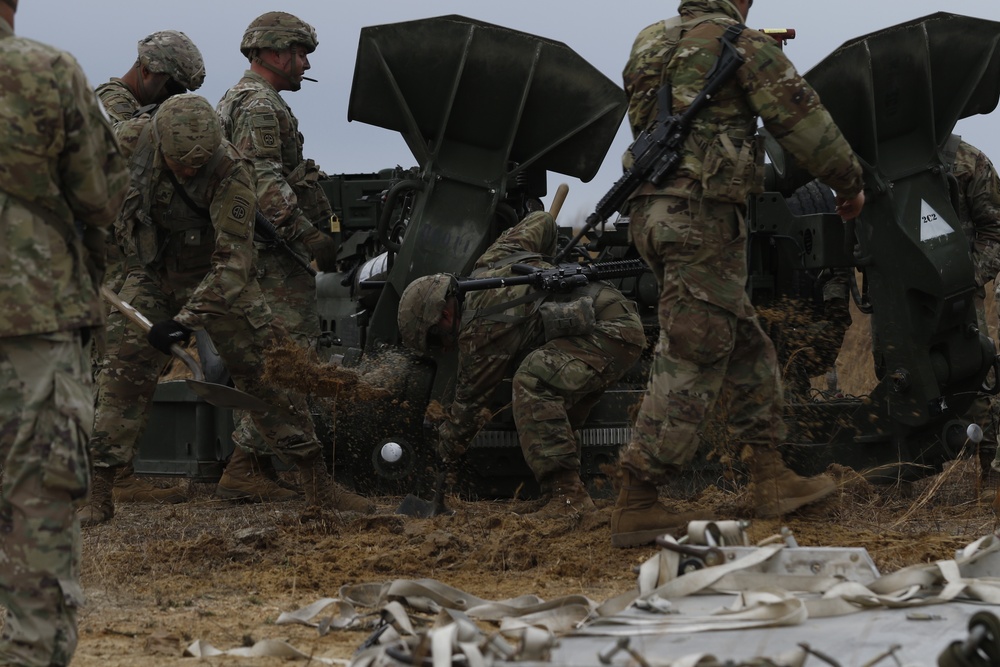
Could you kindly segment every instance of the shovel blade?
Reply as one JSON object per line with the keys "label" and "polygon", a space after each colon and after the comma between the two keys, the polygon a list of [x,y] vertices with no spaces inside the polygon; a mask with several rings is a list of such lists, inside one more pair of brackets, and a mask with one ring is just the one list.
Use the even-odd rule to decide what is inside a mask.
{"label": "shovel blade", "polygon": [[420,518],[428,518],[441,515],[452,515],[455,511],[447,509],[441,501],[431,501],[423,499],[413,494],[408,494],[399,505],[395,512],[396,514],[410,516]]}
{"label": "shovel blade", "polygon": [[260,399],[233,387],[191,379],[187,379],[186,384],[193,392],[207,402],[217,407],[238,410],[247,410],[253,412],[266,412],[272,409],[271,405]]}

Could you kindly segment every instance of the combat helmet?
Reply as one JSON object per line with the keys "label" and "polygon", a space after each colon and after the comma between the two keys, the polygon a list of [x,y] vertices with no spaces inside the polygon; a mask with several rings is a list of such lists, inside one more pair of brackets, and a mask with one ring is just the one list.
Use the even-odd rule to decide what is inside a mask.
{"label": "combat helmet", "polygon": [[397,319],[398,327],[404,346],[420,353],[426,353],[428,349],[428,333],[440,320],[449,296],[453,294],[456,288],[456,279],[450,274],[437,273],[415,279],[405,288],[400,298]]}
{"label": "combat helmet", "polygon": [[241,52],[250,60],[257,49],[287,50],[297,43],[307,49],[307,53],[312,53],[318,46],[317,34],[313,26],[286,12],[272,11],[259,16],[251,22],[245,31],[240,46]]}
{"label": "combat helmet", "polygon": [[199,50],[191,40],[182,32],[171,30],[166,30],[151,34],[139,41],[137,46],[139,62],[153,73],[165,73],[188,91],[196,90],[204,83],[205,71],[203,59]]}
{"label": "combat helmet", "polygon": [[172,96],[160,105],[153,119],[153,131],[161,152],[168,158],[189,167],[199,168],[209,161],[222,142],[222,129],[218,116],[212,106],[204,97],[189,93]]}

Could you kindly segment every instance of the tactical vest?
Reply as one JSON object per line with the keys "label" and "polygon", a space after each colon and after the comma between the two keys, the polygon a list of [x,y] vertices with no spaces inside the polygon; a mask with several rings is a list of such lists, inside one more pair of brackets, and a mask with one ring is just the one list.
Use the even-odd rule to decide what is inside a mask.
{"label": "tactical vest", "polygon": [[[686,196],[692,194],[692,179],[700,188],[699,196],[726,202],[743,203],[749,193],[763,191],[763,165],[764,153],[761,139],[756,136],[757,114],[751,113],[742,127],[732,123],[714,123],[705,116],[712,112],[706,108],[694,121],[684,145],[682,161],[677,173],[678,184],[672,185],[670,178],[660,190],[648,183],[637,189],[636,195],[659,193]],[[660,85],[669,84],[671,65],[679,45],[686,33],[706,22],[724,20],[727,26],[733,24],[734,18],[722,13],[708,13],[689,18],[678,16],[659,22],[660,38],[657,44],[662,53],[662,61]],[[657,90],[646,90],[651,105],[644,114],[650,124],[673,113],[673,109],[659,110],[657,104]],[[725,98],[717,96],[714,103],[716,108],[726,103]],[[627,151],[623,158],[626,168],[630,167],[631,155]]]}
{"label": "tactical vest", "polygon": [[164,269],[173,273],[206,272],[211,269],[211,258],[215,248],[215,235],[209,208],[213,185],[221,180],[228,165],[225,159],[225,146],[218,147],[207,164],[198,171],[195,177],[183,184],[176,182],[166,165],[157,165],[155,144],[150,123],[144,128],[130,162],[131,186],[122,214],[125,229],[134,244],[135,254],[141,264],[155,270]]}

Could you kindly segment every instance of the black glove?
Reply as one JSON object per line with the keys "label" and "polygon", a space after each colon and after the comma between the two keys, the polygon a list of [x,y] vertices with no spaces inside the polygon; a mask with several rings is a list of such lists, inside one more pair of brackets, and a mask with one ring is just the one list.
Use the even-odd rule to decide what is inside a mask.
{"label": "black glove", "polygon": [[192,330],[172,319],[158,322],[154,324],[147,335],[147,339],[150,344],[158,350],[167,355],[171,354],[170,347],[175,344],[186,344],[192,334]]}

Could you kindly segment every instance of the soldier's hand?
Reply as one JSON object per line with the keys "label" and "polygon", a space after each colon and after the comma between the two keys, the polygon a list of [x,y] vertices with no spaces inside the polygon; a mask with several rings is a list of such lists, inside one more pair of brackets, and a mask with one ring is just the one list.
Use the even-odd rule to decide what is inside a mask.
{"label": "soldier's hand", "polygon": [[339,249],[339,245],[335,239],[329,235],[317,230],[316,234],[310,236],[306,241],[308,247],[316,263],[318,270],[322,272],[335,272],[337,269],[337,257]]}
{"label": "soldier's hand", "polygon": [[848,198],[840,196],[836,196],[836,212],[845,220],[853,220],[859,216],[863,208],[865,201],[864,191],[862,191],[852,198]]}
{"label": "soldier's hand", "polygon": [[171,319],[155,323],[151,328],[147,336],[148,342],[156,349],[167,355],[171,354],[171,346],[175,344],[183,344],[187,342],[192,334],[192,330],[185,326]]}

